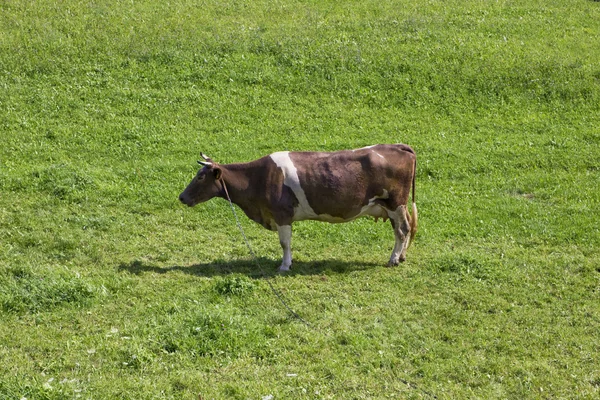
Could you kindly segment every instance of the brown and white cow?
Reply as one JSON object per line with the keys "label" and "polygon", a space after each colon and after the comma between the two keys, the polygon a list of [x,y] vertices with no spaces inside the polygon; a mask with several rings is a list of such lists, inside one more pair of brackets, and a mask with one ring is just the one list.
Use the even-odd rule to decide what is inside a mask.
{"label": "brown and white cow", "polygon": [[[227,198],[227,192],[232,202],[239,206],[248,217],[268,229],[278,232],[283,252],[283,261],[279,269],[283,271],[289,270],[292,263],[291,242],[293,221],[315,220],[337,223],[351,221],[361,216],[390,219],[395,235],[395,245],[388,265],[396,265],[405,260],[407,248],[414,237],[417,227],[417,210],[414,197],[416,165],[416,154],[410,146],[399,144],[380,144],[359,149],[331,152],[277,152],[248,163],[225,164],[221,165],[204,155],[205,162],[197,161],[203,166],[179,197],[181,202],[191,207],[215,197]],[[407,204],[412,187],[412,216],[408,213]]]}

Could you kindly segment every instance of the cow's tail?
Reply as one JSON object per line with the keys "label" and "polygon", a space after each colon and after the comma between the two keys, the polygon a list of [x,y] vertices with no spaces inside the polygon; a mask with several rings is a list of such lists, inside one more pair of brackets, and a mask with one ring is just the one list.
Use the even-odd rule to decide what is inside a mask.
{"label": "cow's tail", "polygon": [[409,246],[413,241],[415,237],[417,231],[418,221],[418,215],[416,203],[415,192],[415,186],[416,170],[417,164],[416,155],[415,153],[414,167],[412,181],[412,212],[410,218],[410,237]]}

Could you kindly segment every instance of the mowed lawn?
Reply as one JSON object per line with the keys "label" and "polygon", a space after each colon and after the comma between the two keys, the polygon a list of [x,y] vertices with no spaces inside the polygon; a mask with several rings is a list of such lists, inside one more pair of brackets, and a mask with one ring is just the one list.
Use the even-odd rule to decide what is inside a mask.
{"label": "mowed lawn", "polygon": [[[584,0],[414,1],[137,1],[0,1],[0,399],[465,399],[595,399],[600,397],[600,2]],[[385,268],[394,243],[391,224],[364,218],[348,224],[305,222],[294,224],[292,272],[277,274],[281,253],[277,235],[238,215],[257,259],[252,258],[226,201],[214,200],[191,209],[179,204],[178,195],[196,173],[201,151],[222,163],[243,162],[280,150],[335,150],[398,142],[410,144],[418,154],[416,195],[420,229],[403,265]],[[271,287],[307,322],[308,326],[287,311]]]}

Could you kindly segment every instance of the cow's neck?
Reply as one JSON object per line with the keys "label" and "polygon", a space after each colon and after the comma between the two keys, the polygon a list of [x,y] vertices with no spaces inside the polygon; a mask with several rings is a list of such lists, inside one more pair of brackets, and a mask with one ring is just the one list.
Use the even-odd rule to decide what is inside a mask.
{"label": "cow's neck", "polygon": [[[261,171],[260,165],[249,163],[247,164],[230,164],[222,168],[223,173],[222,178],[230,198],[232,202],[240,207],[249,218],[269,229],[276,229],[270,213],[265,213],[264,206],[264,192],[260,191],[258,184],[264,171]],[[228,198],[224,190],[219,195],[224,198]]]}
{"label": "cow's neck", "polygon": [[[230,164],[221,166],[222,170],[222,179],[232,202],[240,206],[244,205],[249,201],[251,201],[251,196],[250,192],[247,188],[251,187],[250,182],[250,178],[251,174],[248,173],[248,169],[242,164]],[[220,196],[226,199],[228,198],[224,190]]]}

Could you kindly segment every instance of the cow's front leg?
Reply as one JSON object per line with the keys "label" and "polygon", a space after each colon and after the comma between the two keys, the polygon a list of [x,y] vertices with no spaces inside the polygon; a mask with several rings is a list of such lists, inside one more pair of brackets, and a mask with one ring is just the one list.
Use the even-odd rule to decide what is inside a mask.
{"label": "cow's front leg", "polygon": [[278,226],[277,229],[279,236],[280,243],[283,250],[283,259],[282,263],[279,268],[279,271],[289,271],[292,263],[291,241],[292,233],[292,229],[291,225],[286,225],[282,226]]}

